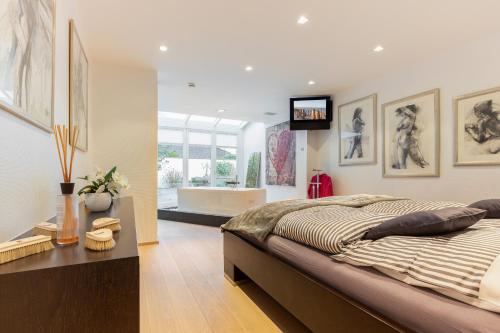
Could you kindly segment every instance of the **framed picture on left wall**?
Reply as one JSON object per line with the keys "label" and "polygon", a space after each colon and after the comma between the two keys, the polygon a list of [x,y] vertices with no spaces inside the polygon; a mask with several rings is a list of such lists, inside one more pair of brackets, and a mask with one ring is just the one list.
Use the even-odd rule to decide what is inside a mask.
{"label": "framed picture on left wall", "polygon": [[0,5],[0,108],[48,132],[52,132],[54,113],[54,101],[55,33],[55,0],[24,1],[18,0],[1,0]]}
{"label": "framed picture on left wall", "polygon": [[76,28],[75,22],[71,19],[70,24],[70,58],[69,62],[70,102],[70,113],[69,117],[70,123],[70,127],[76,126],[78,131],[76,147],[80,150],[84,151],[88,151],[88,70],[89,64],[80,38]]}

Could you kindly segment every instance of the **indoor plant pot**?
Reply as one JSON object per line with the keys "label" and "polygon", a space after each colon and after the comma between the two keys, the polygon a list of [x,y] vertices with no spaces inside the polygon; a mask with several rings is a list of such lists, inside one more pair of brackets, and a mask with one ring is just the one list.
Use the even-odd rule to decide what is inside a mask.
{"label": "indoor plant pot", "polygon": [[95,212],[101,212],[107,210],[111,205],[112,201],[112,197],[110,193],[106,192],[102,193],[89,193],[85,194],[85,205],[90,211]]}

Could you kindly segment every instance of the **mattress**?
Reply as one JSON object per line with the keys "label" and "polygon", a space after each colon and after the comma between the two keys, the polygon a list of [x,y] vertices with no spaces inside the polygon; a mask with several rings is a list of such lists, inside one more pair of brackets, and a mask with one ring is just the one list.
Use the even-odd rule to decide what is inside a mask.
{"label": "mattress", "polygon": [[272,255],[279,258],[314,279],[364,305],[368,308],[402,326],[417,332],[496,332],[500,331],[500,315],[474,307],[439,294],[428,289],[411,286],[382,274],[371,268],[356,267],[348,264],[334,261],[324,253],[276,235],[269,235],[265,242],[250,241],[255,245]]}

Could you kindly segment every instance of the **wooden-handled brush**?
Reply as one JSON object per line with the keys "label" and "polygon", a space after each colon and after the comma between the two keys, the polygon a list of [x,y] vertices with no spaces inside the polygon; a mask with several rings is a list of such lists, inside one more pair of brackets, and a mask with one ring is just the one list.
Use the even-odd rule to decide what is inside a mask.
{"label": "wooden-handled brush", "polygon": [[36,235],[41,235],[50,236],[51,238],[52,239],[56,239],[57,235],[56,236],[57,228],[55,223],[53,223],[43,222],[36,225],[33,230],[33,234]]}
{"label": "wooden-handled brush", "polygon": [[11,241],[0,243],[0,264],[2,264],[31,255],[53,249],[54,245],[52,244],[50,236],[38,235],[40,236],[35,236]]}
{"label": "wooden-handled brush", "polygon": [[104,251],[112,249],[116,244],[113,238],[113,233],[110,229],[101,229],[94,231],[86,233],[85,247],[91,250],[98,251]]}
{"label": "wooden-handled brush", "polygon": [[117,232],[121,230],[120,218],[98,218],[92,222],[92,230],[97,230],[105,228],[109,229],[114,232]]}

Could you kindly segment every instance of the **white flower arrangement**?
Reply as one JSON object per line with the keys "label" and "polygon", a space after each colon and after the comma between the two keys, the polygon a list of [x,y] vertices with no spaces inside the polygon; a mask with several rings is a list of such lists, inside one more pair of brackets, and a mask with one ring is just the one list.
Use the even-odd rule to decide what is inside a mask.
{"label": "white flower arrangement", "polygon": [[127,177],[123,175],[116,171],[117,167],[115,165],[112,169],[105,173],[101,170],[97,169],[95,176],[87,176],[78,178],[88,182],[88,185],[84,186],[78,193],[78,195],[81,195],[93,193],[109,193],[113,197],[119,194],[122,190],[130,188]]}

